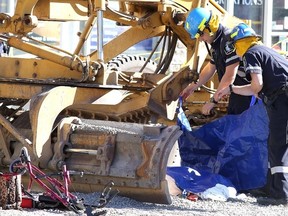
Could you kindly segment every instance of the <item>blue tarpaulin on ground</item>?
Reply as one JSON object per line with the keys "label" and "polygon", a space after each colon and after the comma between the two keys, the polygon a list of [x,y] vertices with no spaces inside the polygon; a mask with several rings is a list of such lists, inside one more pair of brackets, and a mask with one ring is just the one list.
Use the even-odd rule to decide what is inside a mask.
{"label": "blue tarpaulin on ground", "polygon": [[[190,129],[186,130],[185,125],[182,124],[183,120],[178,119],[178,123],[183,133],[178,141],[182,168],[177,170],[178,174],[182,173],[183,176],[187,174],[187,167],[189,167],[202,172],[220,175],[232,182],[237,191],[247,190],[264,186],[266,182],[266,178],[268,162],[267,143],[269,129],[268,128],[268,117],[264,105],[260,101],[241,114],[237,115],[227,115],[204,125],[191,131]],[[179,181],[179,176],[170,172],[168,167],[167,171],[173,178],[177,177],[176,183],[180,189],[191,188],[187,181]],[[209,188],[211,184],[205,186],[205,174],[201,183],[203,188]],[[212,181],[210,176],[210,180],[216,184],[218,180]],[[188,122],[184,120],[184,124]]]}
{"label": "blue tarpaulin on ground", "polygon": [[206,171],[202,170],[200,171],[187,167],[181,166],[183,167],[168,167],[167,172],[168,175],[172,176],[175,181],[177,186],[182,190],[184,190],[195,193],[200,193],[208,189],[213,187],[217,184],[221,184],[226,186],[229,187],[234,187],[234,185],[226,178],[218,174],[216,174]]}

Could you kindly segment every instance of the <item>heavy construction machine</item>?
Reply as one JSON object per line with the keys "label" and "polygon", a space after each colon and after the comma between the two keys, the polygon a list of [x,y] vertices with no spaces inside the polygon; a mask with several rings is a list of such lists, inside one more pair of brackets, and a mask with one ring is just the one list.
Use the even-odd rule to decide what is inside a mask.
{"label": "heavy construction machine", "polygon": [[[176,123],[176,111],[179,94],[190,82],[197,81],[199,71],[209,57],[206,47],[196,40],[192,40],[184,28],[183,24],[188,11],[199,6],[206,7],[223,17],[223,23],[238,22],[237,18],[232,17],[214,1],[189,0],[122,0],[116,1],[98,0],[16,0],[13,14],[0,13],[0,41],[9,48],[22,51],[25,55],[2,54],[0,58],[0,93],[1,103],[0,158],[1,170],[5,170],[18,155],[23,146],[27,148],[34,164],[46,171],[59,171],[64,162],[68,169],[84,172],[84,176],[72,176],[73,186],[78,192],[97,192],[112,180],[122,195],[146,202],[169,204],[171,200],[166,179],[166,168],[175,155],[174,149],[182,132]],[[80,39],[74,42],[72,52],[31,37],[31,33],[38,32],[39,23],[65,22],[80,21],[84,24],[82,29],[75,33]],[[155,46],[147,57],[122,55],[127,49],[144,40],[156,38]],[[120,27],[127,26],[126,30],[104,44],[105,23],[104,18],[114,22]],[[179,70],[168,72],[177,44],[182,42],[188,54],[181,56],[184,61]],[[84,55],[83,48],[87,42],[93,28],[97,28],[97,49]],[[190,109],[203,101],[208,100],[211,92],[199,91],[190,100]],[[125,67],[130,61],[135,63],[133,67]],[[117,2],[118,8],[114,9],[110,5]],[[45,32],[54,31],[48,28]]]}

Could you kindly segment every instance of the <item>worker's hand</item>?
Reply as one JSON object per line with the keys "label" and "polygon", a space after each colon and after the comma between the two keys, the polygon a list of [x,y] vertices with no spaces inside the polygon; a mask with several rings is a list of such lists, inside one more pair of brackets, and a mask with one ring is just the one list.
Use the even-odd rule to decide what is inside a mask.
{"label": "worker's hand", "polygon": [[215,104],[210,102],[206,103],[202,108],[202,114],[205,115],[210,115],[211,114],[210,111],[214,108]]}
{"label": "worker's hand", "polygon": [[213,97],[216,101],[220,101],[221,97],[219,95],[219,91],[217,91],[213,94]]}
{"label": "worker's hand", "polygon": [[186,100],[190,95],[194,93],[194,89],[192,85],[190,85],[186,87],[180,94],[181,97],[182,95],[183,100]]}
{"label": "worker's hand", "polygon": [[218,101],[225,96],[230,94],[231,93],[230,90],[229,86],[227,87],[226,87],[220,90],[217,90],[217,97]]}

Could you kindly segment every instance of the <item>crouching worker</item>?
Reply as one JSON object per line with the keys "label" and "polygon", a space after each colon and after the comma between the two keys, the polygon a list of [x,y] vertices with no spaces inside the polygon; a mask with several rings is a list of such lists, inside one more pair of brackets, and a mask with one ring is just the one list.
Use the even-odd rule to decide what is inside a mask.
{"label": "crouching worker", "polygon": [[277,205],[281,204],[286,205],[288,204],[288,82],[288,61],[282,56],[272,49],[265,46],[260,42],[260,38],[251,27],[243,23],[242,23],[233,28],[231,35],[231,45],[234,45],[238,56],[242,57],[245,71],[246,73],[251,75],[251,84],[240,86],[232,85],[222,88],[219,92],[219,97],[232,93],[242,95],[255,95],[261,98],[265,105],[268,114],[269,122],[268,156],[269,162],[268,182],[269,193],[269,197],[261,198],[257,200],[259,204],[268,205]]}

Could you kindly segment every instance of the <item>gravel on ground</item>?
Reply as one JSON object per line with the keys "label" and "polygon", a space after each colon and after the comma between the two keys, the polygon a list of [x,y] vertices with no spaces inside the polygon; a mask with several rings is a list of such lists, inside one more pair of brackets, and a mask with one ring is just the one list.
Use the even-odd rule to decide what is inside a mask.
{"label": "gravel on ground", "polygon": [[[275,206],[262,206],[257,203],[255,197],[243,195],[242,193],[237,199],[232,199],[225,201],[201,200],[193,201],[176,196],[171,196],[172,204],[168,205],[151,203],[141,202],[125,197],[117,196],[112,199],[104,208],[99,209],[95,209],[91,212],[95,214],[103,210],[107,210],[106,216],[117,216],[121,215],[130,216],[176,216],[180,215],[206,216],[233,216],[231,215],[240,216],[283,216],[288,215],[288,207],[283,205]],[[26,216],[35,215],[39,216],[58,215],[77,215],[76,213],[65,209],[37,209],[18,209],[0,210],[0,215],[11,216]],[[86,194],[80,193],[76,196],[83,198],[88,203],[92,204],[100,198],[100,193],[94,193]],[[83,210],[79,215],[87,215]]]}

